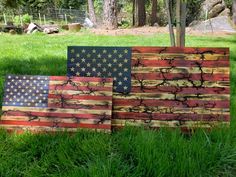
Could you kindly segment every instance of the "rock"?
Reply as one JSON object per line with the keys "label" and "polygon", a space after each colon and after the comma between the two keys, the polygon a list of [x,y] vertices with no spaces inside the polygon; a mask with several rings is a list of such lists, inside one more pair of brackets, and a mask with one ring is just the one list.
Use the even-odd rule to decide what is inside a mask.
{"label": "rock", "polygon": [[52,27],[50,28],[46,28],[42,31],[47,34],[59,33],[59,28]]}
{"label": "rock", "polygon": [[83,26],[90,28],[93,28],[94,26],[93,22],[88,18],[85,18]]}
{"label": "rock", "polygon": [[224,11],[225,7],[225,5],[223,4],[218,4],[216,5],[210,10],[208,14],[208,18],[213,18],[217,16],[223,11]]}
{"label": "rock", "polygon": [[202,31],[207,32],[230,32],[235,33],[236,31],[232,25],[230,21],[229,17],[225,16],[219,16],[205,21],[201,21],[192,26],[191,28],[194,30]]}
{"label": "rock", "polygon": [[9,33],[13,35],[16,34],[16,31],[12,29],[8,31],[10,32]]}
{"label": "rock", "polygon": [[230,16],[230,9],[226,8],[224,8],[226,9],[222,11],[219,15],[220,16]]}
{"label": "rock", "polygon": [[204,12],[207,11],[208,11],[208,12],[212,10],[214,6],[218,4],[222,4],[222,0],[205,0],[202,4],[202,9]]}
{"label": "rock", "polygon": [[68,25],[62,25],[62,27],[61,28],[65,30],[69,30],[69,29]]}

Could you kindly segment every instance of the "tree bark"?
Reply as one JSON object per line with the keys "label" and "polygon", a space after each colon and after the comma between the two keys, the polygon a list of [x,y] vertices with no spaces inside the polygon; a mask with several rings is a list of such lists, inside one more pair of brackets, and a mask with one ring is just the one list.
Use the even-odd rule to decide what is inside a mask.
{"label": "tree bark", "polygon": [[185,47],[185,41],[186,25],[186,3],[187,2],[183,1],[181,3],[181,22],[180,20],[181,24],[180,22],[181,27],[180,38],[180,45],[181,47]]}
{"label": "tree bark", "polygon": [[97,22],[96,20],[96,16],[95,13],[93,0],[88,0],[88,8],[90,20],[94,23],[95,26]]}
{"label": "tree bark", "polygon": [[103,11],[103,15],[104,15],[103,19],[103,23],[106,29],[116,29],[118,25],[117,22],[117,5],[116,0],[104,0]]}
{"label": "tree bark", "polygon": [[157,0],[152,0],[152,6],[151,21],[151,26],[154,26],[155,23],[157,23]]}
{"label": "tree bark", "polygon": [[236,0],[233,0],[232,13],[233,11],[233,22],[236,26]]}
{"label": "tree bark", "polygon": [[176,0],[176,44],[179,48],[181,45],[181,0]]}
{"label": "tree bark", "polygon": [[170,0],[165,0],[167,12],[168,19],[169,31],[170,36],[171,46],[175,46],[176,45],[175,42],[175,38],[172,22],[172,9],[171,11],[172,7],[170,7]]}
{"label": "tree bark", "polygon": [[146,17],[145,2],[147,0],[135,0],[135,25],[136,27],[143,26],[146,24]]}

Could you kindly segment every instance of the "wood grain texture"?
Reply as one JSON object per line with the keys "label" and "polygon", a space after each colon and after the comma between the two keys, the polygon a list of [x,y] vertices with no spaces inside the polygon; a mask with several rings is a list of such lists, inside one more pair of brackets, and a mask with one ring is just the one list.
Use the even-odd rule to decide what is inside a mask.
{"label": "wood grain texture", "polygon": [[113,116],[112,123],[113,127],[121,127],[127,124],[136,126],[141,124],[152,128],[165,127],[175,127],[186,128],[199,127],[210,128],[217,125],[222,124],[228,125],[230,121],[230,73],[229,48],[190,48],[168,47],[132,47],[132,85],[131,92],[127,94],[117,93],[113,93]]}
{"label": "wood grain texture", "polygon": [[[4,105],[2,106],[3,113],[0,121],[0,125],[10,130],[14,130],[21,131],[19,130],[42,131],[59,131],[61,130],[74,131],[79,128],[98,130],[103,130],[107,132],[111,131],[112,100],[112,84],[113,80],[109,78],[105,79],[101,78],[67,77],[61,76],[49,76],[49,82],[47,98],[47,107],[18,106]],[[36,96],[41,94],[36,90],[32,89]],[[21,89],[25,89],[23,84],[17,92],[21,92]],[[15,78],[13,82],[19,82]]]}

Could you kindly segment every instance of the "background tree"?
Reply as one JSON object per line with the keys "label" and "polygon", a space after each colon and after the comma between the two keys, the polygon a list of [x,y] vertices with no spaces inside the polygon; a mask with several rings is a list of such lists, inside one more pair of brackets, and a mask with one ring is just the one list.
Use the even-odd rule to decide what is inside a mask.
{"label": "background tree", "polygon": [[136,0],[132,1],[134,2],[134,26],[138,27],[140,26],[144,26],[146,23],[146,15],[145,4],[146,0]]}
{"label": "background tree", "polygon": [[173,20],[172,16],[173,18],[172,12],[173,14],[172,7],[172,0],[165,0],[167,13],[168,20],[169,32],[170,36],[171,46],[175,46],[176,45],[175,41],[175,37],[173,27]]}
{"label": "background tree", "polygon": [[153,26],[156,22],[157,24],[157,19],[158,21],[157,16],[157,0],[152,0],[152,5],[151,20],[151,26]]}
{"label": "background tree", "polygon": [[232,13],[233,11],[233,21],[236,26],[236,0],[233,0]]}
{"label": "background tree", "polygon": [[104,0],[103,11],[103,23],[105,27],[105,28],[110,29],[116,29],[118,27],[117,18],[117,5],[116,0]]}
{"label": "background tree", "polygon": [[96,23],[96,18],[94,6],[93,0],[88,0],[88,10],[90,19],[94,24],[95,26],[97,22]]}

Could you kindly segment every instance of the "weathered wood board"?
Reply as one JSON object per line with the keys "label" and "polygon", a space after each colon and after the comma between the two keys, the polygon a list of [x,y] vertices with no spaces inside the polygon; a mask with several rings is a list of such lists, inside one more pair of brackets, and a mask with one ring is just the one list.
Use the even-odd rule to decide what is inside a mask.
{"label": "weathered wood board", "polygon": [[26,76],[8,75],[6,78],[4,100],[2,109],[3,113],[0,120],[0,126],[10,130],[14,130],[21,131],[19,130],[42,131],[57,131],[62,130],[71,131],[75,131],[79,128],[90,129],[100,131],[111,132],[112,93],[113,81],[111,78],[95,78],[75,77],[53,76]]}
{"label": "weathered wood board", "polygon": [[209,128],[221,124],[229,124],[230,120],[230,73],[229,48],[190,48],[156,47],[132,47],[131,92],[127,94],[119,93],[113,93],[113,108],[112,127],[121,127],[126,124],[133,125],[143,125],[154,128],[161,127],[177,127],[184,128],[204,127]]}

